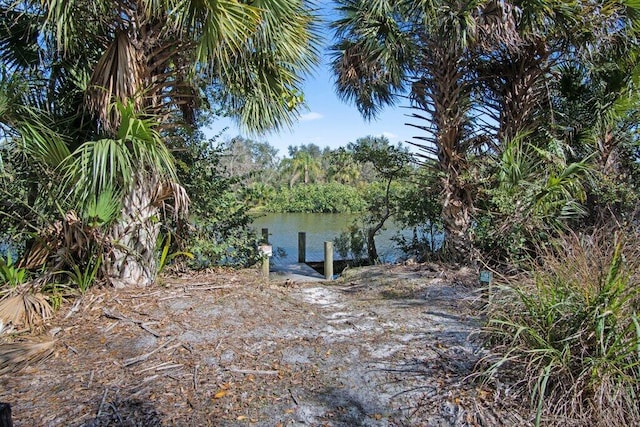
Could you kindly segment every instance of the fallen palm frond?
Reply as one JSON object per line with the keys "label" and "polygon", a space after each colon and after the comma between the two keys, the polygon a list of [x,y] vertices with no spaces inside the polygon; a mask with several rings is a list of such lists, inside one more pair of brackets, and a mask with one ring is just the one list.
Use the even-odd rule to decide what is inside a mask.
{"label": "fallen palm frond", "polygon": [[53,352],[55,340],[38,342],[22,342],[0,343],[0,375],[11,373],[15,373],[27,366],[35,364],[49,357]]}
{"label": "fallen palm frond", "polygon": [[23,287],[13,289],[0,300],[0,322],[7,324],[11,323],[14,327],[19,328],[23,327],[31,330],[41,325],[43,321],[52,317],[53,311],[45,296],[41,293],[34,290],[32,286],[21,286]]}

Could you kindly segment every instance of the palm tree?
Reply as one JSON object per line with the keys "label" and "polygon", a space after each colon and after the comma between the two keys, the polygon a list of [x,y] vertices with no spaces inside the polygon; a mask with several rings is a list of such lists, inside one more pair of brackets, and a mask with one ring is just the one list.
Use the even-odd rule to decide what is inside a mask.
{"label": "palm tree", "polygon": [[394,103],[408,94],[413,121],[409,124],[422,132],[414,143],[421,151],[426,164],[435,168],[440,177],[442,212],[446,241],[452,256],[469,261],[472,253],[471,237],[478,180],[474,168],[479,159],[499,157],[511,140],[525,133],[546,145],[557,114],[552,107],[552,83],[558,78],[557,65],[601,48],[608,31],[622,38],[632,35],[635,27],[631,18],[637,14],[627,1],[609,2],[607,8],[599,8],[591,2],[565,2],[553,0],[538,2],[500,2],[493,0],[475,0],[464,2],[441,0],[425,2],[416,0],[390,1],[339,0],[341,18],[334,23],[338,42],[333,48],[334,54],[333,64],[338,94],[348,101],[354,101],[365,117],[373,118],[383,106]]}
{"label": "palm tree", "polygon": [[290,174],[289,187],[291,187],[302,177],[304,185],[307,185],[321,173],[320,158],[314,156],[311,152],[304,150],[298,150],[293,153],[292,158],[283,160],[284,170]]}
{"label": "palm tree", "polygon": [[[57,86],[63,81],[75,82],[75,93],[81,94],[76,121],[89,130],[83,133],[73,132],[68,145],[73,151],[63,164],[67,182],[82,205],[115,186],[114,194],[121,194],[122,209],[120,217],[108,232],[113,246],[105,262],[106,275],[115,286],[147,285],[155,279],[154,253],[163,201],[174,198],[178,207],[185,207],[186,196],[176,181],[172,157],[168,149],[172,126],[196,126],[199,112],[210,102],[218,102],[248,130],[261,131],[289,126],[300,111],[300,88],[302,76],[315,64],[317,36],[313,15],[304,1],[292,0],[240,2],[234,1],[201,2],[171,0],[102,2],[49,0],[34,2],[2,3],[4,15],[14,17],[6,33],[12,36],[26,23],[34,32],[29,41],[35,50],[60,59],[59,71],[46,76]],[[13,47],[17,42],[15,37],[0,37],[0,45]],[[53,108],[61,109],[62,98],[53,96]],[[42,49],[42,42],[48,43],[48,49]],[[15,60],[15,70],[22,64]]]}
{"label": "palm tree", "polygon": [[430,124],[413,126],[425,132],[417,145],[428,153],[430,163],[440,172],[442,190],[441,194],[442,212],[446,238],[452,254],[461,259],[469,260],[471,252],[470,229],[472,221],[473,196],[472,187],[463,177],[469,168],[467,154],[476,141],[470,131],[470,115],[473,81],[470,77],[469,49],[475,42],[475,13],[482,7],[483,1],[473,1],[460,4],[453,2],[430,2],[427,7],[418,1],[391,2],[385,1],[373,2],[346,0],[340,2],[344,18],[334,24],[340,42],[334,48],[335,55],[333,65],[337,80],[337,91],[345,100],[353,100],[366,117],[373,117],[383,105],[395,102],[399,93],[409,89],[412,106],[422,112],[413,114],[414,119],[427,120]]}
{"label": "palm tree", "polygon": [[342,184],[349,184],[354,185],[359,181],[361,169],[357,163],[356,163],[352,152],[340,147],[339,149],[332,151],[329,155],[329,162],[327,176],[328,179]]}

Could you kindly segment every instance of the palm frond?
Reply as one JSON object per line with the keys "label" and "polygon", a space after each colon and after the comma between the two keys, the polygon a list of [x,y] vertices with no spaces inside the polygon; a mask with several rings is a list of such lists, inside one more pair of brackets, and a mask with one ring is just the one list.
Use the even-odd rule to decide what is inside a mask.
{"label": "palm frond", "polygon": [[109,188],[127,188],[133,185],[133,177],[136,166],[125,142],[119,139],[101,139],[103,140],[85,142],[71,155],[66,158],[61,169],[64,175],[64,183],[67,188],[73,188],[78,200],[85,201],[90,200],[96,195]]}
{"label": "palm frond", "polygon": [[83,215],[83,219],[90,227],[101,226],[113,222],[118,216],[120,212],[123,196],[115,189],[110,187],[106,187],[96,196],[89,199],[82,213]]}
{"label": "palm frond", "polygon": [[17,328],[27,328],[31,330],[41,325],[42,322],[52,317],[53,313],[52,309],[50,305],[43,294],[33,291],[32,286],[23,286],[20,288],[12,291],[0,300],[0,319],[5,325],[10,323]]}
{"label": "palm frond", "polygon": [[64,160],[62,167],[65,186],[73,191],[75,198],[83,207],[105,194],[110,194],[114,197],[126,194],[136,183],[136,179],[146,171],[177,182],[173,156],[154,127],[156,123],[153,118],[141,119],[135,113],[135,106],[131,103],[125,104],[117,103],[115,107],[119,110],[120,124],[115,139],[104,139],[86,142]]}
{"label": "palm frond", "polygon": [[41,23],[39,17],[26,11],[18,11],[7,8],[4,4],[0,6],[0,16],[2,16],[0,23],[0,63],[11,69],[26,69],[37,66],[40,63],[43,52],[39,44],[38,39],[40,32]]}
{"label": "palm frond", "polygon": [[337,77],[336,88],[338,95],[347,101],[353,101],[364,116],[368,118],[375,117],[385,105],[392,105],[396,100],[396,96],[403,91],[408,71],[412,63],[415,44],[408,32],[403,31],[399,23],[395,18],[397,13],[402,10],[393,6],[391,2],[343,1],[340,10],[343,16],[333,26],[340,41],[332,47],[332,68]]}
{"label": "palm frond", "polygon": [[166,181],[156,187],[152,203],[157,206],[162,206],[168,199],[173,199],[173,213],[174,219],[181,217],[187,217],[190,200],[185,188],[176,182]]}
{"label": "palm frond", "polygon": [[0,343],[0,375],[11,374],[15,374],[27,365],[33,365],[42,361],[52,355],[55,344],[54,340],[37,342],[30,342],[24,341],[8,343]]}
{"label": "palm frond", "polygon": [[134,100],[139,108],[141,100],[140,92],[144,84],[141,64],[143,63],[142,52],[135,47],[128,33],[124,31],[119,31],[115,33],[115,38],[104,53],[95,67],[86,94],[86,108],[97,117],[104,128],[108,131],[115,131],[118,127],[120,119],[119,108],[113,108],[115,101],[124,103]]}
{"label": "palm frond", "polygon": [[230,53],[242,50],[249,38],[255,31],[260,21],[260,13],[258,9],[244,3],[230,0],[224,0],[212,2],[207,0],[179,1],[174,12],[170,16],[169,24],[179,36],[187,36],[196,41],[196,63],[212,66],[216,64],[223,64],[230,65]]}
{"label": "palm frond", "polygon": [[75,38],[80,34],[80,21],[77,15],[80,8],[81,0],[41,0],[45,10],[45,28],[51,33],[55,35],[55,40],[58,50],[64,51],[75,42]]}
{"label": "palm frond", "polygon": [[224,45],[219,46],[224,59],[216,63],[215,74],[223,89],[222,102],[245,130],[257,133],[290,126],[300,113],[303,102],[301,94],[303,76],[312,70],[318,59],[317,46],[321,37],[315,25],[316,16],[304,6],[304,2],[281,0],[274,2],[260,1],[252,3],[260,11],[260,23],[249,36],[245,43],[236,47]]}

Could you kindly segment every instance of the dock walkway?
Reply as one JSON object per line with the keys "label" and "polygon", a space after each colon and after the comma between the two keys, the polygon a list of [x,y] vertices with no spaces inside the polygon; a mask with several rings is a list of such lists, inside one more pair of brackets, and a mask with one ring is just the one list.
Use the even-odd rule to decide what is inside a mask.
{"label": "dock walkway", "polygon": [[322,275],[305,263],[296,263],[292,264],[281,265],[275,264],[271,265],[270,272],[270,279],[279,281],[289,279],[298,282],[317,282],[326,280],[323,275]]}

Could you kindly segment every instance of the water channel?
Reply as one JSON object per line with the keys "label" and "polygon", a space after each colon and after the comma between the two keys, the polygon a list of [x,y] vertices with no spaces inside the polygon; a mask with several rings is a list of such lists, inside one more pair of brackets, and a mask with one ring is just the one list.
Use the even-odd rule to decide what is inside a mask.
{"label": "water channel", "polygon": [[[259,236],[262,228],[269,228],[269,242],[273,247],[274,252],[273,263],[284,265],[297,262],[298,252],[298,232],[306,232],[306,247],[307,261],[322,261],[324,254],[324,241],[332,241],[350,226],[357,216],[349,214],[339,214],[271,213],[254,219],[253,227]],[[388,226],[376,237],[376,247],[382,262],[393,262],[403,255],[391,238],[401,230],[394,224],[389,222]],[[341,259],[334,249],[334,259]],[[403,234],[410,234],[410,231],[403,231]]]}

